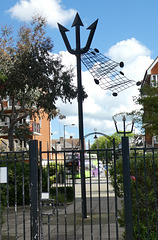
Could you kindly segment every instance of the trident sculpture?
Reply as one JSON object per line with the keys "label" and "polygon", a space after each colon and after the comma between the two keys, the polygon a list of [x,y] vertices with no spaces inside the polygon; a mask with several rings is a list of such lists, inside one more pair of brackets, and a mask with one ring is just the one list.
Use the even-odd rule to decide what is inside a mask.
{"label": "trident sculpture", "polygon": [[81,178],[82,198],[82,213],[84,218],[88,217],[87,216],[86,201],[86,197],[85,178],[85,173],[84,154],[84,141],[83,122],[83,109],[82,105],[83,97],[82,98],[83,93],[82,88],[81,69],[81,54],[82,54],[86,53],[89,49],[94,35],[98,20],[97,20],[86,29],[90,30],[89,36],[85,47],[81,49],[80,38],[80,26],[84,26],[82,22],[78,13],[77,13],[73,22],[72,27],[75,27],[76,37],[76,49],[72,49],[65,32],[70,31],[58,23],[58,26],[63,39],[67,49],[69,53],[70,53],[76,56],[77,60],[77,79],[78,99],[78,106],[79,126],[79,136],[81,147],[81,174]]}

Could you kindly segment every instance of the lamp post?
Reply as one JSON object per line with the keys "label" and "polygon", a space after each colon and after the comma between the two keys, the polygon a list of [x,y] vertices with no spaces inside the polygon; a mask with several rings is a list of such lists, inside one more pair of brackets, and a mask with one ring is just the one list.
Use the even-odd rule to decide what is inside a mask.
{"label": "lamp post", "polygon": [[64,125],[64,151],[65,149],[65,128],[68,126],[74,126],[76,124],[71,124],[67,125]]}

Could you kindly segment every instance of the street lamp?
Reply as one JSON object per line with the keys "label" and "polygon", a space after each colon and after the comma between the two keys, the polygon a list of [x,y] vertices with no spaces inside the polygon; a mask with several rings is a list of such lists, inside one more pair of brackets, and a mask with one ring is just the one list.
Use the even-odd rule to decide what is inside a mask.
{"label": "street lamp", "polygon": [[74,126],[76,124],[71,124],[67,125],[64,125],[64,151],[65,149],[65,128],[68,126]]}

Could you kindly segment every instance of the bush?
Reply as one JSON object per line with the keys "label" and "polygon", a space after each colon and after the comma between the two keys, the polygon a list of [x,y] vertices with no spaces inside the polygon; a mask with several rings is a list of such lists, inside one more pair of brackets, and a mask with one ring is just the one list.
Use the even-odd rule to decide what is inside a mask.
{"label": "bush", "polygon": [[[131,184],[132,206],[132,210],[133,230],[134,238],[135,240],[140,239],[144,239],[142,240],[148,239],[153,240],[157,239],[157,217],[158,213],[157,209],[158,189],[155,188],[158,186],[158,155],[155,153],[154,160],[150,153],[145,154],[141,153],[137,154],[136,157],[131,152],[130,159],[130,166]],[[116,164],[116,168],[117,196],[119,197],[123,197],[123,178],[122,159],[119,159]],[[119,212],[119,223],[121,227],[125,227],[124,203],[122,204],[122,208]],[[111,177],[113,186],[114,186],[114,166],[112,166],[110,172]]]}
{"label": "bush", "polygon": [[[9,180],[9,204],[10,206],[14,206],[15,204],[15,193],[17,196],[17,205],[21,206],[22,204],[23,206],[23,196],[25,201],[26,206],[27,205],[30,203],[29,192],[29,164],[27,163],[22,164],[22,162],[17,162],[15,163],[10,163],[9,166],[8,170]],[[24,179],[24,191],[25,195],[24,197],[23,195],[23,177]],[[15,175],[15,166],[16,168],[16,178]],[[16,180],[16,185],[15,184],[15,178]],[[16,187],[16,191],[15,192],[15,187]],[[24,167],[24,172],[23,170]]]}
{"label": "bush", "polygon": [[[51,187],[50,192],[51,198],[56,200],[59,202],[57,203],[64,203],[65,201],[65,188],[63,187],[58,187],[58,196],[56,192],[56,187]],[[67,203],[69,203],[73,201],[73,196],[74,192],[73,191],[73,187],[66,187],[66,199]]]}

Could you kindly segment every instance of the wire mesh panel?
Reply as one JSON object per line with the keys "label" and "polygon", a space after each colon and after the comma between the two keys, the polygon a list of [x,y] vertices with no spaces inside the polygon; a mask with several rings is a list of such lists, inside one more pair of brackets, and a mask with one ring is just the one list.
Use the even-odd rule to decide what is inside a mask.
{"label": "wire mesh panel", "polygon": [[104,55],[100,53],[97,49],[91,49],[86,53],[82,54],[81,60],[86,67],[92,75],[96,84],[99,84],[100,87],[105,90],[109,90],[113,92],[115,94],[114,95],[132,86],[136,85],[136,82],[127,78],[122,71],[119,70],[119,67],[123,67],[124,66],[123,62],[118,63],[110,59]]}

